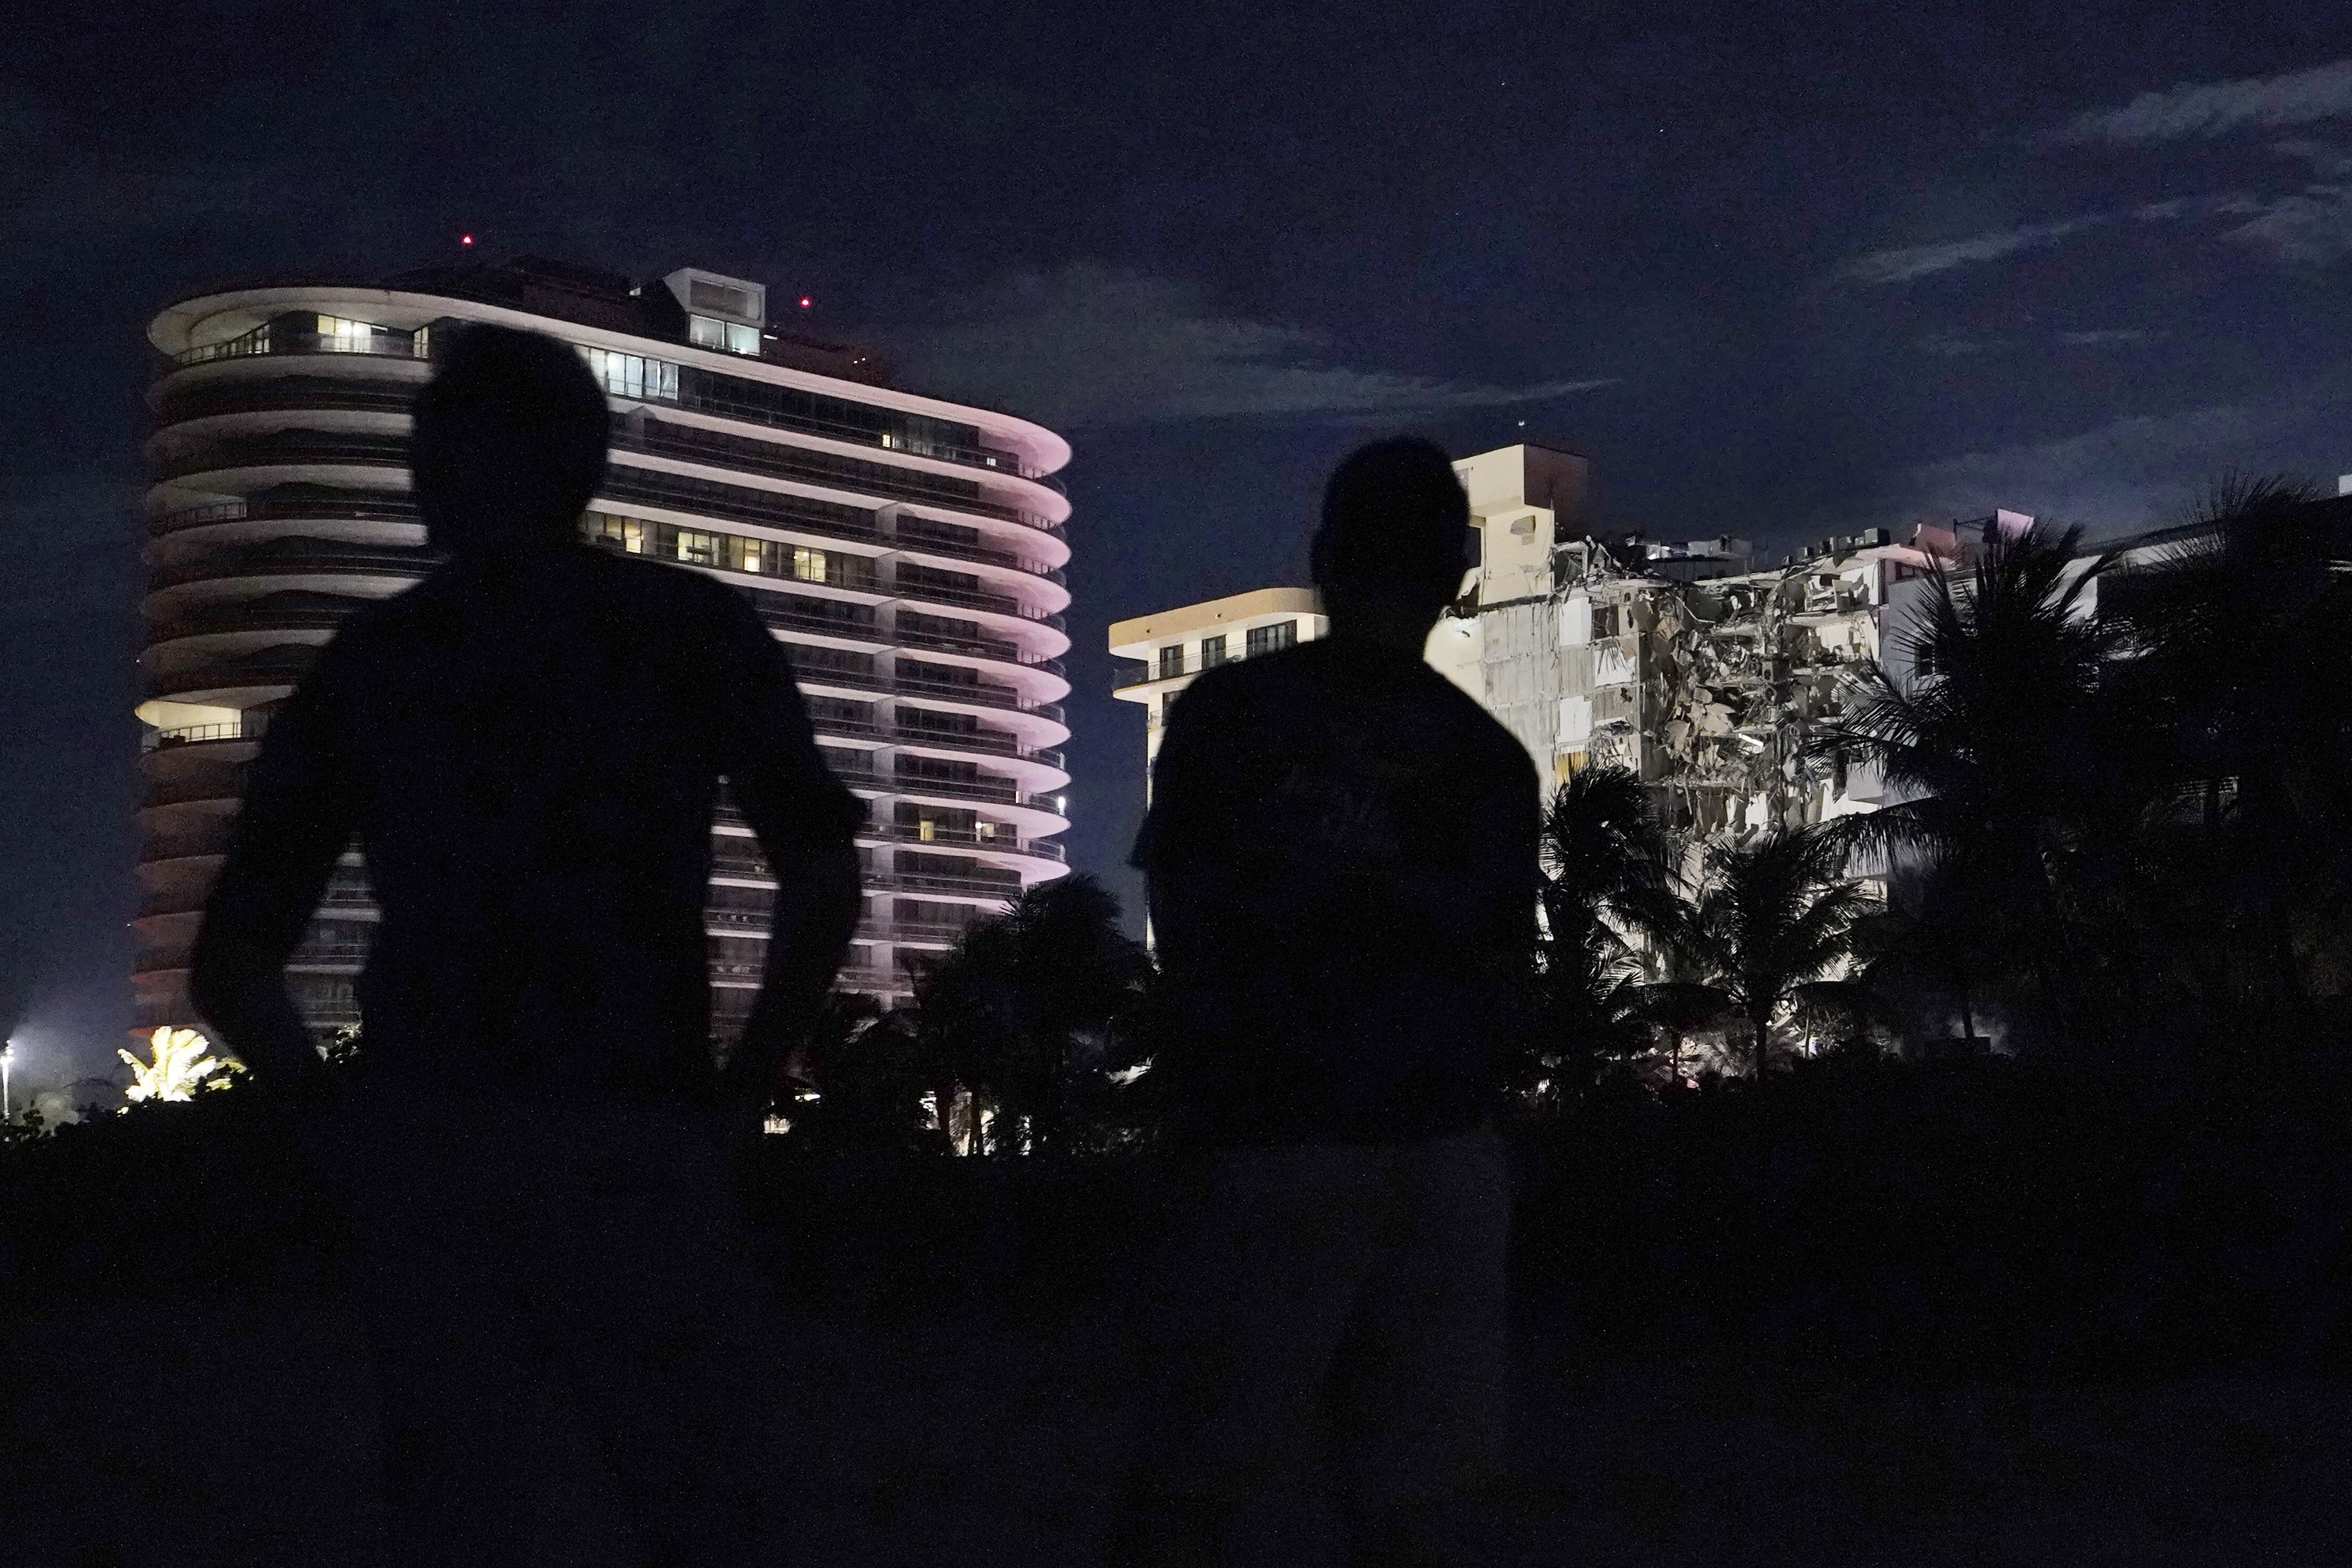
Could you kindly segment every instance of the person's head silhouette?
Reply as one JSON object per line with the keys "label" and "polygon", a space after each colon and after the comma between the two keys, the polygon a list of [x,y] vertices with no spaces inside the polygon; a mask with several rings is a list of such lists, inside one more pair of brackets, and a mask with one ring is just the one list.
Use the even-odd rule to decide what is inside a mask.
{"label": "person's head silhouette", "polygon": [[578,519],[604,477],[609,417],[605,399],[578,351],[551,337],[483,323],[462,327],[441,355],[439,370],[414,402],[411,468],[415,494],[432,546],[461,556],[554,544],[574,538]]}
{"label": "person's head silhouette", "polygon": [[1466,563],[1467,500],[1444,449],[1423,438],[1393,437],[1362,447],[1342,462],[1327,487],[1321,520],[1311,546],[1311,570],[1335,636],[1419,648],[1443,608],[1458,596]]}

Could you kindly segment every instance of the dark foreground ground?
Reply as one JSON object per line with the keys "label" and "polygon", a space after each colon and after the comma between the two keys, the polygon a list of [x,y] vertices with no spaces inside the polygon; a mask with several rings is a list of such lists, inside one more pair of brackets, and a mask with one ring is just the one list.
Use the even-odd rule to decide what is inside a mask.
{"label": "dark foreground ground", "polygon": [[[2200,1378],[2167,1383],[1886,1390],[1819,1366],[1759,1372],[1715,1356],[1672,1363],[1598,1359],[1523,1326],[1518,1494],[1493,1544],[1497,1562],[1670,1564],[2323,1564],[2352,1561],[2352,1425],[2341,1385]],[[11,1349],[12,1415],[0,1438],[11,1495],[0,1559],[18,1563],[374,1564],[378,1500],[371,1396],[349,1315],[331,1300],[257,1296],[194,1304],[111,1302],[25,1322]],[[787,1396],[805,1438],[788,1475],[790,1562],[878,1564],[1087,1563],[1098,1561],[1129,1438],[1130,1359],[1116,1312],[1095,1311],[1039,1334],[925,1312],[882,1323],[843,1303],[780,1311],[777,1329],[797,1364]],[[598,1563],[597,1486],[585,1469],[555,1510],[578,1529],[565,1560]]]}
{"label": "dark foreground ground", "polygon": [[[2305,1094],[2221,1116],[2205,1091],[2165,1101],[2200,1108],[2185,1121],[2032,1108],[2004,1089],[1821,1090],[1796,1084],[1780,1098],[1593,1125],[1523,1162],[1516,1483],[1486,1545],[1498,1564],[2334,1564],[2352,1562],[2352,1381],[2346,1376],[2346,1117]],[[74,1131],[0,1163],[0,1564],[376,1565],[380,1500],[373,1391],[339,1268],[333,1205],[266,1132],[199,1112]],[[765,1176],[761,1238],[775,1283],[773,1389],[797,1436],[781,1464],[780,1563],[1087,1564],[1100,1561],[1139,1424],[1141,1292],[1168,1185],[1149,1163],[894,1159],[797,1163],[787,1155]],[[551,1563],[605,1564],[615,1479],[581,1453],[550,1457]]]}
{"label": "dark foreground ground", "polygon": [[[2342,1563],[2352,1559],[2352,1403],[2339,1368],[2003,1373],[1892,1371],[1885,1359],[1722,1333],[1589,1334],[1558,1299],[1529,1289],[1518,1321],[1517,1483],[1487,1542],[1495,1563]],[[779,1561],[835,1563],[1093,1563],[1100,1558],[1135,1434],[1139,1346],[1134,1285],[1155,1233],[1133,1179],[1078,1170],[1034,1180],[993,1162],[919,1162],[889,1174],[784,1178],[763,1233],[776,1277],[776,1399],[798,1425]],[[20,1226],[0,1398],[0,1563],[131,1563],[159,1568],[379,1563],[379,1460],[359,1325],[336,1279],[334,1247],[312,1202],[173,1134],[135,1187],[42,1165],[51,1202],[104,1208],[89,1228]],[[607,1564],[604,1514],[614,1483],[585,1455],[557,1455],[551,1562]]]}

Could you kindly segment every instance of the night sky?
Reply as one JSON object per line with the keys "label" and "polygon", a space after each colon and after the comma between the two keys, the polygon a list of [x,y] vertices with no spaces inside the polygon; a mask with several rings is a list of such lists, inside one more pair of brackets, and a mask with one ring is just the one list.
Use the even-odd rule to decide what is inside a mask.
{"label": "night sky", "polygon": [[1592,457],[1605,523],[1675,538],[1741,531],[1778,552],[1817,534],[2013,508],[2113,531],[2169,520],[2224,469],[2352,472],[2352,18],[2338,2],[1403,6],[767,6],[554,5],[44,7],[13,23],[2,79],[0,504],[11,552],[1,587],[0,1007],[22,1018],[19,1088],[105,1068],[129,1021],[139,473],[149,314],[212,282],[323,271],[369,278],[459,254],[542,253],[646,277],[695,264],[813,297],[807,328],[879,344],[909,386],[1034,416],[1073,437],[1073,861],[1137,900],[1120,862],[1140,805],[1141,710],[1108,698],[1108,621],[1305,575],[1303,541],[1323,473],[1370,434],[1417,428],[1462,453],[1532,438]]}

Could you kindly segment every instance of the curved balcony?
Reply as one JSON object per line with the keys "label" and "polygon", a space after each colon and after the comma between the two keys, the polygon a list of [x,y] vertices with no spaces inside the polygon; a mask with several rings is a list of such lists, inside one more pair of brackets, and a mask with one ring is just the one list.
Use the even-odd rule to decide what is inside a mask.
{"label": "curved balcony", "polygon": [[611,447],[723,469],[798,480],[877,498],[882,501],[908,501],[1010,522],[1053,536],[1058,527],[1043,515],[983,499],[973,483],[929,474],[923,470],[843,457],[784,444],[728,435],[675,422],[617,413],[613,417]]}
{"label": "curved balcony", "polygon": [[881,431],[772,408],[703,389],[681,388],[677,397],[648,395],[643,400],[770,428],[780,429],[1010,475],[1066,493],[1055,476],[1024,465],[1016,454],[998,448],[969,447],[915,438],[896,431]]}
{"label": "curved balcony", "polygon": [[310,498],[267,495],[177,509],[152,517],[147,524],[151,536],[162,537],[189,529],[245,521],[386,521],[422,525],[422,520],[414,503],[400,492],[382,492],[374,497],[360,491]]}
{"label": "curved balcony", "polygon": [[261,543],[210,552],[189,561],[154,567],[150,575],[150,587],[159,590],[200,582],[285,575],[422,578],[444,559],[439,553],[422,547],[370,545],[305,536],[291,536]]}
{"label": "curved balcony", "polygon": [[1014,736],[997,731],[966,732],[883,721],[854,719],[826,714],[811,714],[811,724],[818,734],[873,741],[881,745],[902,744],[984,754],[1035,763],[1058,770],[1062,764],[1061,753],[1054,749],[1032,747]]}
{"label": "curved balcony", "polygon": [[213,436],[192,441],[157,455],[152,469],[155,479],[166,482],[196,474],[245,468],[294,466],[362,466],[407,469],[407,440],[404,436],[371,436],[357,432],[288,429],[261,434]]}
{"label": "curved balcony", "polygon": [[362,355],[413,361],[429,357],[414,333],[385,330],[361,335],[331,335],[265,326],[220,342],[192,347],[168,355],[172,370],[231,359],[268,356],[322,355]]}
{"label": "curved balcony", "polygon": [[283,647],[261,650],[260,654],[216,660],[173,670],[148,671],[143,681],[148,698],[186,699],[203,694],[293,687],[314,662],[319,646],[309,646],[299,655]]}
{"label": "curved balcony", "polygon": [[164,428],[194,420],[226,415],[288,411],[327,410],[408,414],[421,383],[375,382],[354,378],[281,374],[260,380],[245,379],[173,387],[159,397],[156,407],[157,424]]}
{"label": "curved balcony", "polygon": [[375,602],[368,599],[313,594],[297,590],[251,600],[223,601],[193,605],[173,620],[152,622],[145,641],[149,648],[189,638],[257,633],[333,630],[352,612]]}
{"label": "curved balcony", "polygon": [[956,562],[971,562],[1007,568],[1062,584],[1062,568],[1042,560],[950,537],[932,537],[907,528],[904,517],[894,531],[887,531],[868,513],[805,498],[651,468],[615,464],[608,469],[597,499],[652,507],[692,517],[728,520],[824,538],[876,543]]}

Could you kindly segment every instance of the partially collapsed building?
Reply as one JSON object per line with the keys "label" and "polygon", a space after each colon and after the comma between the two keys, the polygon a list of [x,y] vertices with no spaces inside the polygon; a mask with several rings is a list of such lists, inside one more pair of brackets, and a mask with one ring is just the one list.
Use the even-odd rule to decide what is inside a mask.
{"label": "partially collapsed building", "polygon": [[[1550,785],[1588,766],[1622,765],[1653,786],[1672,824],[1705,837],[1799,825],[1875,808],[1884,788],[1874,771],[1807,755],[1807,741],[1843,715],[1852,673],[1874,658],[1906,675],[1902,630],[1937,561],[1958,559],[1961,531],[1920,525],[1898,542],[1885,529],[1820,540],[1773,564],[1759,560],[1748,540],[1735,535],[1671,543],[1592,531],[1589,514],[1590,472],[1585,458],[1537,446],[1513,446],[1458,461],[1479,552],[1460,600],[1431,633],[1425,658],[1512,730]],[[1145,662],[1118,694],[1150,706],[1155,731],[1164,704],[1203,660],[1196,641],[1222,610],[1257,609],[1254,596],[1130,620],[1113,629],[1113,652]],[[2006,531],[2031,526],[2031,518],[2004,511],[1987,521]],[[1214,658],[1246,657],[1244,648],[1220,643]],[[1310,598],[1281,607],[1304,618]]]}

